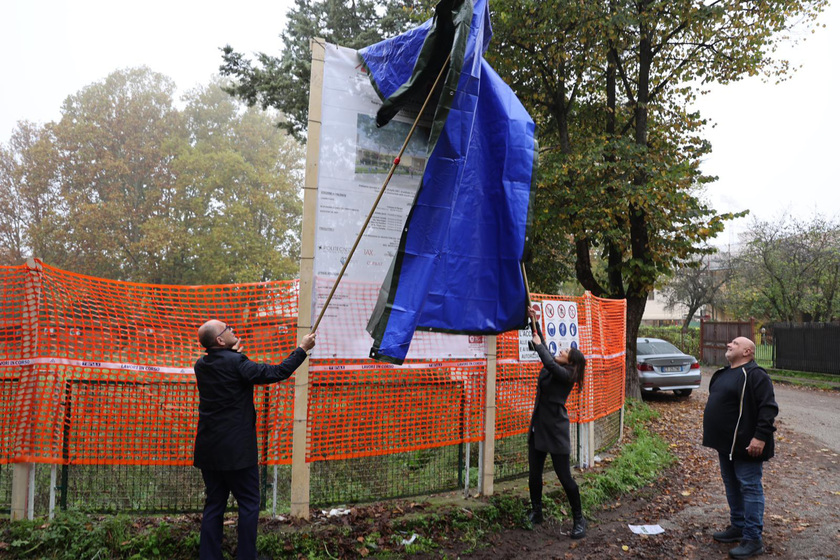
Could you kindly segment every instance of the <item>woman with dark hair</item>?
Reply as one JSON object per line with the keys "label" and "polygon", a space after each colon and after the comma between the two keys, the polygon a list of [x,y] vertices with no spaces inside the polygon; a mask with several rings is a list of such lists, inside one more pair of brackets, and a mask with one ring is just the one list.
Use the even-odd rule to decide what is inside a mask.
{"label": "woman with dark hair", "polygon": [[536,312],[529,308],[532,324],[535,328],[532,343],[543,365],[538,378],[536,398],[528,435],[529,465],[529,487],[531,503],[531,511],[529,518],[532,524],[543,523],[542,500],[543,472],[546,456],[551,454],[554,469],[570,502],[573,519],[572,539],[585,538],[586,521],[583,516],[579,488],[570,471],[570,429],[566,401],[575,384],[583,388],[586,359],[580,350],[573,348],[561,351],[555,358],[547,348],[536,318]]}

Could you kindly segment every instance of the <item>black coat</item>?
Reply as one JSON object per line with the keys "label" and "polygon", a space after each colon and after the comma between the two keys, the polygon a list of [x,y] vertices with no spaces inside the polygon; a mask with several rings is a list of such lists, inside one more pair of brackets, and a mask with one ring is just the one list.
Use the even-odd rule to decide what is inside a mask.
{"label": "black coat", "polygon": [[543,338],[543,343],[536,346],[536,350],[544,366],[539,373],[535,403],[529,430],[529,436],[536,450],[554,454],[571,454],[570,433],[570,425],[566,406],[566,401],[573,387],[572,372],[569,368],[557,364],[547,347]]}
{"label": "black coat", "polygon": [[[703,417],[703,445],[728,454],[733,460],[765,461],[774,456],[774,421],[779,409],[776,402],[772,383],[766,371],[752,361],[737,368],[722,368],[714,373],[709,383],[709,395]],[[746,450],[753,437],[766,443],[761,457],[750,457]]]}
{"label": "black coat", "polygon": [[259,364],[250,360],[243,354],[228,349],[218,348],[208,349],[206,355],[198,359],[194,367],[199,394],[199,418],[194,451],[194,466],[202,469],[227,471],[247,468],[258,464],[256,425],[256,413],[253,400],[253,385],[274,383],[289,378],[308,356],[304,350],[298,346],[280,365]]}

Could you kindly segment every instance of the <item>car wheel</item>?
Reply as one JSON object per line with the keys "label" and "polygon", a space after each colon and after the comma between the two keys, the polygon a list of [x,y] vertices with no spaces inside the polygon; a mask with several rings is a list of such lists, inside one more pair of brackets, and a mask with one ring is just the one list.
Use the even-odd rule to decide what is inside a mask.
{"label": "car wheel", "polygon": [[679,390],[674,390],[674,394],[677,396],[683,397],[687,397],[691,395],[692,391],[692,389],[677,389]]}

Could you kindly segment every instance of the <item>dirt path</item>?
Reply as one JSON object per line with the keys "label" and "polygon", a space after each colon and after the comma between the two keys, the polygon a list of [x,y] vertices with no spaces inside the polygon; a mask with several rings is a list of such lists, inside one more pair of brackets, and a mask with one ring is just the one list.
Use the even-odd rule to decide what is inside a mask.
{"label": "dirt path", "polygon": [[[727,558],[731,545],[716,543],[710,535],[728,524],[728,509],[714,451],[701,447],[702,418],[707,392],[702,388],[687,399],[678,399],[667,393],[653,396],[648,402],[670,420],[654,427],[669,443],[679,462],[663,480],[593,515],[587,539],[579,542],[570,541],[567,535],[569,523],[547,523],[532,531],[507,531],[495,537],[489,548],[460,558],[533,558],[537,559],[596,558]],[[840,458],[837,447],[828,447],[831,437],[826,432],[840,414],[840,394],[779,386],[776,395],[784,413],[778,422],[777,457],[766,464],[764,478],[766,501],[764,537],[766,552],[763,557],[793,559],[840,559]],[[631,533],[627,524],[660,524],[666,533],[653,536],[642,536]]]}
{"label": "dirt path", "polygon": [[835,452],[840,453],[840,394],[836,391],[823,391],[794,388],[788,385],[777,384],[775,390],[780,409],[780,421],[789,428],[799,433],[810,435]]}

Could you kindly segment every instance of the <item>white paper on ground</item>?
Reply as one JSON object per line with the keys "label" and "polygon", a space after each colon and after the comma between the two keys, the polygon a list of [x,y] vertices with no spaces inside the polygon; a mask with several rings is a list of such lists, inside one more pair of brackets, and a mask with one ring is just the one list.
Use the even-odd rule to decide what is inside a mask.
{"label": "white paper on ground", "polygon": [[664,529],[659,525],[627,525],[633,533],[638,534],[654,535],[657,534],[664,533]]}

